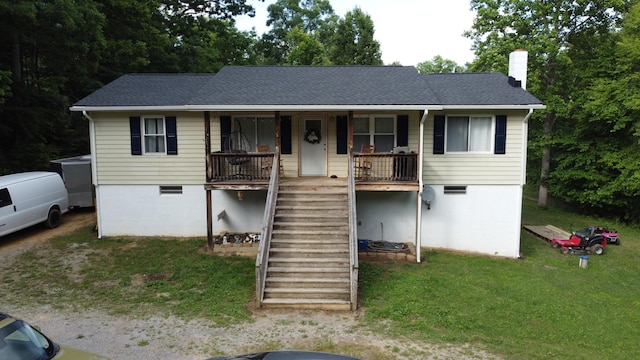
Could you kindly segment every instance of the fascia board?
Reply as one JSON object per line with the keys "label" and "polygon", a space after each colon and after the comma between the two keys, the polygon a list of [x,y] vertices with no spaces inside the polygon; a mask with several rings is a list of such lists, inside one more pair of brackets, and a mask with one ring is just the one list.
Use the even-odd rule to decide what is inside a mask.
{"label": "fascia board", "polygon": [[540,104],[523,104],[521,105],[446,105],[442,106],[442,110],[523,110],[536,109],[534,110],[542,109],[546,109],[546,105]]}
{"label": "fascia board", "polygon": [[342,110],[346,111],[351,110],[377,110],[375,111],[388,110],[406,111],[409,110],[442,110],[442,106],[426,105],[253,105],[249,106],[245,105],[222,105],[218,106],[204,105],[186,105],[182,106],[71,106],[69,110],[78,112],[85,111],[90,112],[103,111],[107,112],[130,111],[230,111],[331,111]]}

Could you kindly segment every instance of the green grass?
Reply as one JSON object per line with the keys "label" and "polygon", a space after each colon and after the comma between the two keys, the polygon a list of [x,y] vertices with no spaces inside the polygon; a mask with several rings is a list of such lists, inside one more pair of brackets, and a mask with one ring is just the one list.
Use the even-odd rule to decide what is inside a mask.
{"label": "green grass", "polygon": [[100,309],[117,314],[121,313],[141,315],[164,314],[191,318],[200,316],[209,318],[220,326],[249,319],[248,304],[253,301],[255,261],[244,257],[224,257],[199,253],[199,249],[203,246],[203,240],[147,239],[131,239],[111,238],[107,240],[96,240],[92,233],[86,229],[70,236],[52,240],[50,246],[37,247],[19,256],[10,273],[2,271],[0,290],[6,301],[27,305],[37,298],[39,303],[56,307],[73,306],[84,308]]}
{"label": "green grass", "polygon": [[[524,231],[520,242],[524,259],[517,260],[427,251],[421,264],[396,263],[382,264],[362,263],[360,267],[360,292],[364,315],[363,326],[385,336],[409,337],[415,340],[447,346],[470,345],[509,359],[579,358],[584,359],[640,359],[640,275],[640,229],[602,219],[585,217],[553,208],[539,209],[534,200],[524,199],[523,224],[554,225],[568,230],[593,225],[605,225],[617,228],[621,235],[622,246],[608,246],[604,256],[590,255],[587,269],[580,268],[578,255],[565,255]],[[198,252],[205,243],[201,240],[96,238],[90,230],[84,230],[30,250],[18,257],[10,269],[0,267],[0,289],[5,303],[32,304],[65,307],[91,308],[118,314],[168,314],[190,319],[203,316],[222,326],[250,319],[250,309],[254,300],[254,261],[250,258],[217,256]],[[335,343],[317,344],[313,350],[335,351]]]}
{"label": "green grass", "polygon": [[[410,264],[362,264],[360,272],[363,304],[367,310],[367,321],[370,326],[395,335],[445,343],[472,344],[508,358],[640,359],[640,349],[637,345],[640,334],[640,284],[638,254],[640,249],[638,229],[614,224],[621,234],[622,246],[611,245],[604,256],[590,255],[587,269],[578,268],[579,257],[575,255],[564,255],[542,240],[523,232],[521,239],[521,248],[525,256],[520,260],[508,260],[486,257],[434,252],[426,252],[424,263],[418,266]],[[613,225],[601,219],[591,219],[552,209],[540,210],[532,200],[525,200],[523,220],[525,224],[547,225],[551,224],[568,229],[568,224],[593,225]]]}

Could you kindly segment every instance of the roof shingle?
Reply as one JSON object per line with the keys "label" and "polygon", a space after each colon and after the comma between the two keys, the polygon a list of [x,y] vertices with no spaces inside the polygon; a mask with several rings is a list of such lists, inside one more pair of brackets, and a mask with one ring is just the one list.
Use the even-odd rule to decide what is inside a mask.
{"label": "roof shingle", "polygon": [[541,105],[540,101],[523,89],[511,87],[505,75],[497,73],[469,73],[420,75],[414,67],[392,66],[227,66],[216,74],[128,74],[119,78],[74,104],[77,107],[150,107],[227,106],[252,106],[271,105],[275,106],[352,105],[356,106],[379,105],[443,105]]}

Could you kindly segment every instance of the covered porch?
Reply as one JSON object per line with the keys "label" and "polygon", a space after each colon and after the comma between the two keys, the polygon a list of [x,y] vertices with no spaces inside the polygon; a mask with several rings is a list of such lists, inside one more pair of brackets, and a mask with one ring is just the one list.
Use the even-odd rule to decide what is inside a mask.
{"label": "covered porch", "polygon": [[[418,191],[418,153],[372,153],[352,152],[349,156],[353,159],[347,163],[353,164],[353,171],[356,190],[383,191]],[[221,189],[268,189],[273,163],[282,164],[282,161],[274,161],[276,157],[280,156],[278,152],[261,153],[257,152],[230,153],[216,152],[207,155],[206,163],[207,187]]]}

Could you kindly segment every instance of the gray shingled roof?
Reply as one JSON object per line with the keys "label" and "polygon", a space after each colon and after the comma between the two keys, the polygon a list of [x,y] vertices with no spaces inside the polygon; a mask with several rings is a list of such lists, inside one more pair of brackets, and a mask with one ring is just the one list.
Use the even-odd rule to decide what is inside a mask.
{"label": "gray shingled roof", "polygon": [[229,66],[224,68],[216,75],[214,88],[204,90],[192,100],[193,105],[221,104],[234,105],[391,105],[415,105],[438,102],[435,95],[420,79],[415,67],[384,66]]}
{"label": "gray shingled roof", "polygon": [[189,103],[194,96],[195,91],[208,85],[216,75],[212,74],[126,74],[77,102],[74,106],[100,107],[119,106],[183,106]]}
{"label": "gray shingled roof", "polygon": [[542,104],[539,100],[520,88],[510,86],[505,75],[494,73],[438,74],[420,75],[414,67],[388,66],[227,66],[216,74],[134,74],[124,75],[76,103],[75,107],[116,107],[201,106],[320,105],[365,105],[521,105]]}
{"label": "gray shingled roof", "polygon": [[440,102],[439,105],[480,105],[484,106],[497,105],[519,105],[542,104],[541,101],[520,87],[514,87],[509,84],[508,77],[500,73],[450,73],[446,74],[431,74],[423,75],[430,88],[434,91]]}

